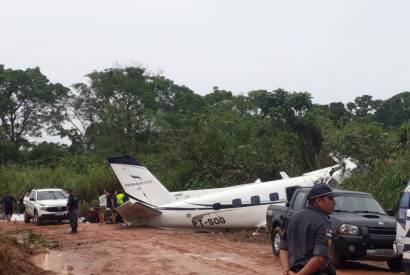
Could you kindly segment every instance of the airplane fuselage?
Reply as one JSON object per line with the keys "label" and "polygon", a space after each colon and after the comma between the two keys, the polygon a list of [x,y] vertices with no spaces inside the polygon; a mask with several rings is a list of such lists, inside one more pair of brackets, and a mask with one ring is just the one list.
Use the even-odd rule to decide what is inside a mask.
{"label": "airplane fuselage", "polygon": [[178,200],[156,207],[156,210],[160,211],[161,215],[154,216],[142,219],[137,219],[134,224],[158,227],[183,227],[206,228],[224,228],[247,227],[259,227],[265,225],[265,215],[268,205],[273,204],[285,204],[289,199],[287,193],[298,186],[311,186],[313,183],[310,177],[299,177],[282,180],[248,184],[218,189],[211,189],[204,192],[199,192],[202,190],[183,192],[184,196],[188,198]]}
{"label": "airplane fuselage", "polygon": [[126,222],[131,225],[141,225],[159,227],[190,227],[202,229],[261,227],[266,224],[266,208],[272,204],[284,204],[291,199],[294,190],[300,186],[311,186],[316,182],[328,179],[336,166],[329,167],[308,173],[299,177],[287,178],[266,182],[257,182],[221,188],[173,192],[169,192],[149,170],[145,167],[133,156],[126,155],[107,159],[125,191],[131,200],[116,208]]}

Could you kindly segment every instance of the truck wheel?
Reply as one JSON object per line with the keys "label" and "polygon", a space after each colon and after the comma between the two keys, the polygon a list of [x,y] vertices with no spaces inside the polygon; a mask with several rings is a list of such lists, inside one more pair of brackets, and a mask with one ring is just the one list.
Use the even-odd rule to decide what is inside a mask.
{"label": "truck wheel", "polygon": [[331,251],[331,254],[332,258],[335,268],[339,268],[342,267],[345,262],[345,261],[337,251],[336,253],[334,246]]}
{"label": "truck wheel", "polygon": [[387,259],[387,264],[391,271],[395,272],[399,272],[402,271],[402,258],[400,257],[394,257],[396,258],[392,258],[388,260]]}
{"label": "truck wheel", "polygon": [[273,253],[275,256],[279,256],[280,248],[280,243],[282,232],[281,228],[278,226],[276,226],[272,232],[271,237],[272,245],[272,249]]}
{"label": "truck wheel", "polygon": [[25,210],[24,215],[24,222],[26,223],[30,223],[30,218]]}
{"label": "truck wheel", "polygon": [[39,218],[36,210],[34,214],[34,219],[33,220],[36,225],[40,225],[41,223],[40,218]]}

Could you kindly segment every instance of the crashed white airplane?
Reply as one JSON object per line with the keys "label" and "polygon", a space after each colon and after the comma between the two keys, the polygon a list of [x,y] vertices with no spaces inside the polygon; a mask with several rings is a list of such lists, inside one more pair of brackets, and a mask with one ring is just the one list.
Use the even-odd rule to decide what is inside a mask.
{"label": "crashed white airplane", "polygon": [[160,227],[190,227],[206,229],[262,227],[266,225],[266,207],[271,204],[286,203],[290,198],[297,187],[302,186],[310,186],[319,181],[328,181],[331,177],[339,180],[342,173],[340,164],[308,173],[299,177],[289,178],[283,173],[284,179],[265,182],[258,181],[254,183],[245,184],[222,188],[175,192],[169,192],[135,157],[128,155],[107,158],[119,181],[130,199],[115,209],[121,214],[126,223],[133,225]]}

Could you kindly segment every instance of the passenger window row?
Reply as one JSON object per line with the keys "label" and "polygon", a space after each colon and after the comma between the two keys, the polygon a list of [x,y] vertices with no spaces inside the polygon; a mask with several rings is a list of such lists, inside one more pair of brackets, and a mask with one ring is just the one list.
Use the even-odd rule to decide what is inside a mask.
{"label": "passenger window row", "polygon": [[[260,203],[260,196],[256,195],[254,197],[253,195],[250,199],[252,205],[259,205]],[[234,207],[238,207],[242,206],[242,200],[239,198],[237,199],[232,200],[232,206]],[[279,194],[275,192],[276,193],[270,193],[269,196],[270,201],[278,201],[279,199]]]}

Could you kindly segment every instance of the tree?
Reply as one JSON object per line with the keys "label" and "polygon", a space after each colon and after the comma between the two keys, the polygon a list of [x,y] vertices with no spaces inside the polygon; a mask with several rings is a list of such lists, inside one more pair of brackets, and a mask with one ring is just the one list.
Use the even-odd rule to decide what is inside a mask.
{"label": "tree", "polygon": [[380,108],[376,111],[375,116],[376,120],[383,123],[387,127],[397,127],[410,119],[410,92],[404,92],[399,94],[398,94],[387,100],[382,103]]}
{"label": "tree", "polygon": [[117,153],[126,153],[149,150],[148,145],[161,130],[161,126],[175,122],[175,113],[185,114],[191,112],[200,107],[201,103],[191,90],[183,86],[176,85],[171,81],[159,75],[151,75],[142,67],[122,67],[117,68],[110,68],[103,71],[95,71],[87,75],[90,80],[90,84],[74,84],[75,94],[70,103],[71,113],[66,115],[72,120],[72,127],[64,132],[73,141],[73,145],[83,146],[91,150],[102,151],[106,154]]}
{"label": "tree", "polygon": [[31,69],[21,70],[5,69],[4,65],[0,65],[0,124],[2,132],[8,141],[16,145],[26,142],[26,138],[30,136],[40,136],[43,129],[50,132],[54,131],[54,127],[62,122],[62,111],[65,107],[63,103],[68,94],[68,89],[60,84],[52,84],[40,71],[38,67]]}
{"label": "tree", "polygon": [[381,106],[382,102],[381,100],[373,100],[371,95],[364,95],[360,97],[356,97],[354,103],[351,102],[347,104],[348,109],[354,114],[358,117],[365,117],[365,116],[374,114]]}
{"label": "tree", "polygon": [[75,154],[85,152],[91,152],[95,150],[95,126],[99,120],[98,115],[98,110],[95,97],[92,93],[91,89],[85,84],[81,83],[77,83],[72,86],[74,90],[66,100],[66,108],[64,114],[64,118],[67,123],[65,126],[61,124],[58,130],[61,137],[67,137],[71,140],[71,145],[69,149],[70,152]]}
{"label": "tree", "polygon": [[32,145],[24,151],[24,155],[25,155],[24,159],[27,164],[32,164],[50,167],[54,167],[58,164],[56,160],[66,155],[66,145],[61,145],[53,143],[42,142],[38,144]]}
{"label": "tree", "polygon": [[397,144],[398,140],[397,136],[395,132],[384,128],[381,123],[358,120],[350,123],[341,130],[335,131],[328,136],[326,142],[329,152],[336,152],[346,157],[351,157],[363,163],[371,164],[378,160],[383,160],[389,158],[398,148]]}
{"label": "tree", "polygon": [[303,117],[307,111],[311,108],[312,104],[310,94],[306,92],[296,92],[290,93],[280,88],[270,92],[263,90],[258,90],[249,92],[249,99],[254,109],[253,112],[262,116],[263,117],[270,117],[273,121],[292,124],[296,120]]}
{"label": "tree", "polygon": [[351,116],[349,112],[346,110],[345,105],[341,102],[333,102],[329,104],[329,109],[332,115],[332,119],[335,123],[336,126],[341,127],[346,124],[349,120]]}
{"label": "tree", "polygon": [[212,105],[216,104],[225,100],[232,100],[233,97],[231,92],[230,91],[220,90],[217,86],[213,87],[213,92],[204,96],[205,101],[209,104]]}

